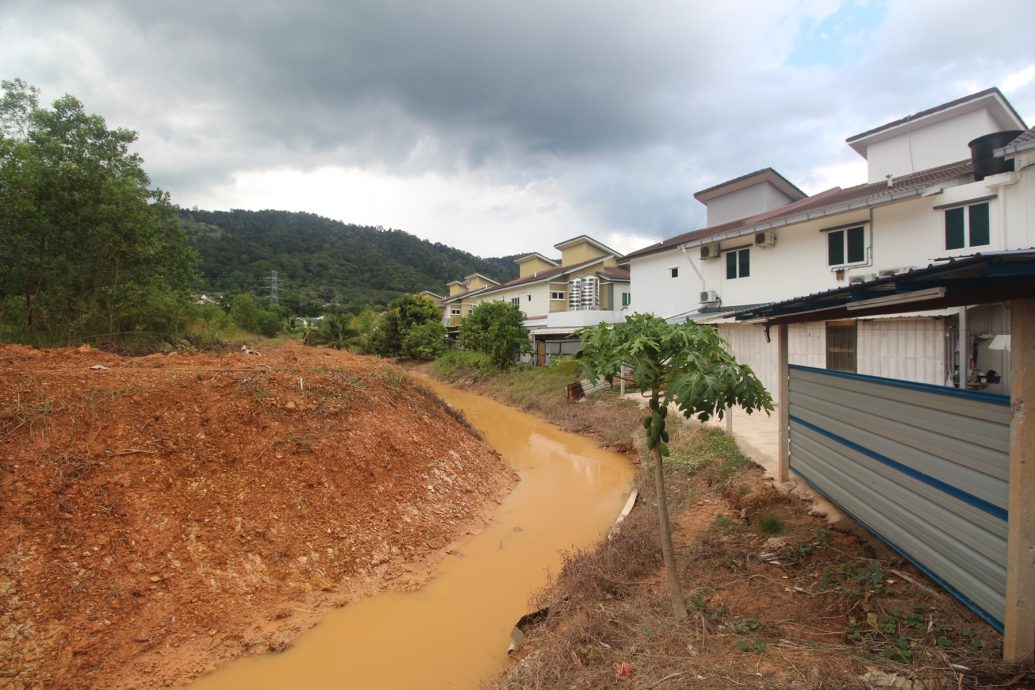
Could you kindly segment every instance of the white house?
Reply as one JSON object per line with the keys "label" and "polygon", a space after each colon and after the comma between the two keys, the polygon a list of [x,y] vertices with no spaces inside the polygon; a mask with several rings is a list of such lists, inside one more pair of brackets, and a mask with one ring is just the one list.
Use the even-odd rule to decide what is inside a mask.
{"label": "white house", "polygon": [[[838,187],[808,197],[770,168],[712,187],[694,196],[708,207],[708,225],[633,252],[619,263],[629,267],[636,309],[679,321],[687,317],[716,324],[737,358],[751,365],[770,390],[776,391],[776,355],[760,325],[736,323],[728,315],[748,307],[803,296],[930,264],[934,259],[1035,246],[1035,194],[1031,172],[1033,143],[1024,121],[995,87],[918,113],[848,138],[849,145],[867,160],[869,182],[845,189]],[[937,384],[954,383],[1005,393],[1009,386],[1008,338],[995,338],[1009,333],[1009,312],[1004,304],[987,305],[792,326],[789,335],[790,359],[796,363]]]}

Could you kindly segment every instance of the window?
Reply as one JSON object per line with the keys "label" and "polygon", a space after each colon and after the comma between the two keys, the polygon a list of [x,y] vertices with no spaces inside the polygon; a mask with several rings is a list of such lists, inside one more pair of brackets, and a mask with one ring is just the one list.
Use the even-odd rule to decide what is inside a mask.
{"label": "window", "polygon": [[510,299],[511,304],[515,306],[519,306],[520,302],[520,298],[519,297],[515,297]]}
{"label": "window", "polygon": [[672,278],[677,278],[678,276],[678,271],[679,271],[678,267],[673,267],[671,268],[670,269],[670,273]]}
{"label": "window", "polygon": [[453,316],[459,316],[461,315],[461,311],[460,307],[451,307],[450,310],[450,315]]}
{"label": "window", "polygon": [[562,291],[551,291],[550,296],[550,300],[559,300],[563,301],[565,298],[565,293]]}
{"label": "window", "polygon": [[839,266],[862,263],[866,262],[866,241],[865,230],[863,226],[831,231],[827,234],[828,247],[828,266]]}
{"label": "window", "polygon": [[945,211],[945,243],[946,249],[958,249],[962,248],[988,245],[990,240],[989,205],[987,202],[963,207],[952,208]]}
{"label": "window", "polygon": [[621,297],[622,307],[628,307],[631,303],[631,293],[627,292],[623,292]]}
{"label": "window", "polygon": [[731,251],[726,253],[726,279],[744,278],[750,276],[750,248]]}
{"label": "window", "polygon": [[532,299],[532,295],[530,294],[528,295],[527,296],[527,301],[531,301]]}
{"label": "window", "polygon": [[857,353],[856,349],[857,335],[857,322],[851,322],[827,322],[826,327],[826,368],[830,370],[843,371],[855,373],[857,369]]}

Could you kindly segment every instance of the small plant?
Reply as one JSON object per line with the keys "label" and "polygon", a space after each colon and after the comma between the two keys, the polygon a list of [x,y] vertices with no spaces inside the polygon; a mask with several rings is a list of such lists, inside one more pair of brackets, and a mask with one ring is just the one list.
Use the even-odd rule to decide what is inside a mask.
{"label": "small plant", "polygon": [[768,651],[768,647],[765,641],[760,638],[753,638],[751,639],[739,639],[735,644],[736,649],[743,651],[752,651],[761,654]]}
{"label": "small plant", "polygon": [[720,532],[729,533],[740,527],[739,523],[723,515],[717,515],[712,522],[712,529]]}
{"label": "small plant", "polygon": [[784,522],[779,516],[771,512],[765,512],[760,515],[758,519],[757,526],[758,531],[764,534],[773,535],[782,533],[784,530]]}
{"label": "small plant", "polygon": [[728,622],[727,625],[731,632],[740,635],[746,635],[755,631],[759,626],[758,620],[754,618],[746,618],[748,619],[735,620]]}

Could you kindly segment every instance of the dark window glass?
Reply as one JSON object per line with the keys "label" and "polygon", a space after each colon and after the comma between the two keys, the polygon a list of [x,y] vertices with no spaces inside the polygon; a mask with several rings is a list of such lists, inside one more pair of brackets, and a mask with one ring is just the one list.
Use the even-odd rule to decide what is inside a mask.
{"label": "dark window glass", "polygon": [[674,278],[678,277],[678,267],[675,267],[670,269],[671,273],[671,277]]}
{"label": "dark window glass", "polygon": [[833,231],[828,233],[828,265],[834,266],[844,264],[844,231]]}
{"label": "dark window glass", "polygon": [[735,279],[737,276],[737,252],[728,252],[726,255],[726,279]]}
{"label": "dark window glass", "polygon": [[851,228],[846,231],[847,243],[847,263],[865,262],[865,252],[864,227]]}
{"label": "dark window glass", "polygon": [[990,244],[989,219],[989,203],[974,204],[968,208],[969,215],[970,235],[970,246],[981,246]]}
{"label": "dark window glass", "polygon": [[846,323],[826,323],[826,357],[827,369],[839,371],[857,372],[857,362],[856,351],[857,333],[855,321]]}
{"label": "dark window glass", "polygon": [[750,249],[743,249],[738,252],[739,272],[739,278],[748,277],[750,274]]}
{"label": "dark window glass", "polygon": [[964,231],[964,208],[949,209],[945,213],[945,235],[946,249],[958,249],[965,246]]}

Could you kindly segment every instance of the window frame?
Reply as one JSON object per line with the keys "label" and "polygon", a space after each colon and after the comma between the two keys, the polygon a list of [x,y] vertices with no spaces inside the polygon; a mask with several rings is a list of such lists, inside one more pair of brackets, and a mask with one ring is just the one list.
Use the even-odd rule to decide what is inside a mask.
{"label": "window frame", "polygon": [[622,307],[626,307],[631,305],[631,292],[622,292],[621,296]]}
{"label": "window frame", "polygon": [[[823,231],[826,235],[827,253],[827,266],[832,271],[844,270],[848,268],[866,265],[870,263],[870,253],[871,245],[868,221],[827,229]],[[862,258],[852,261],[851,256],[850,232],[854,230],[859,230],[861,235],[861,245]],[[841,263],[831,262],[831,247],[834,237],[840,237]]]}
{"label": "window frame", "polygon": [[[983,199],[951,206],[943,209],[944,246],[946,251],[952,251],[991,246],[991,208],[990,199]],[[974,221],[976,217],[980,218],[983,226],[982,230],[984,242],[975,243],[973,237]],[[954,240],[950,246],[950,218],[956,216],[957,213],[959,218],[959,226],[951,230],[953,234],[959,233],[960,244],[956,245]],[[976,216],[975,210],[983,209],[984,213],[980,216]]]}
{"label": "window frame", "polygon": [[670,267],[669,269],[671,278],[678,278],[679,274],[679,267]]}
{"label": "window frame", "polygon": [[550,290],[550,301],[564,301],[567,299],[566,295],[564,291],[556,291]]}
{"label": "window frame", "polygon": [[510,298],[510,304],[521,307],[520,306],[520,297],[514,297]]}
{"label": "window frame", "polygon": [[[841,371],[849,373],[858,373],[858,357],[859,351],[858,342],[858,320],[845,321],[825,321],[824,349],[825,353],[825,369],[835,371]],[[847,342],[840,342],[832,343],[836,338],[832,337],[832,331],[838,331],[845,334],[850,332],[852,340],[851,347],[847,347]],[[849,359],[852,368],[845,368]],[[837,368],[832,367],[832,364],[838,364]],[[847,341],[847,337],[842,339]]]}
{"label": "window frame", "polygon": [[[751,246],[728,250],[730,251],[723,252],[725,266],[725,274],[726,280],[732,280],[746,278],[750,277],[750,252]],[[729,259],[734,256],[732,266]]]}

